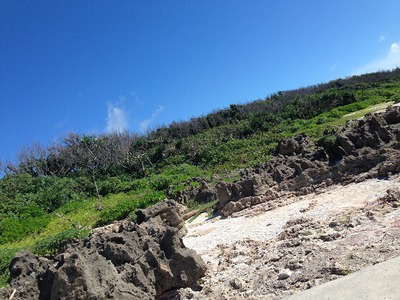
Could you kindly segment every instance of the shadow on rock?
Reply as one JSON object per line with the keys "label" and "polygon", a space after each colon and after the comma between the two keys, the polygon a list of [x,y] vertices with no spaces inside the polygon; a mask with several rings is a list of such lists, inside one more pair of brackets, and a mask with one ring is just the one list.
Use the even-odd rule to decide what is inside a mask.
{"label": "shadow on rock", "polygon": [[17,291],[12,299],[153,299],[162,297],[166,293],[174,289],[192,286],[205,274],[206,267],[200,256],[194,251],[185,247],[181,239],[184,232],[184,221],[181,215],[182,206],[171,200],[166,200],[148,209],[137,211],[138,223],[124,221],[117,223],[110,229],[96,229],[90,237],[81,241],[72,241],[65,245],[63,250],[53,259],[38,257],[27,251],[21,252],[16,255],[10,264],[11,278],[10,288],[3,292],[4,299],[8,299],[13,290]]}

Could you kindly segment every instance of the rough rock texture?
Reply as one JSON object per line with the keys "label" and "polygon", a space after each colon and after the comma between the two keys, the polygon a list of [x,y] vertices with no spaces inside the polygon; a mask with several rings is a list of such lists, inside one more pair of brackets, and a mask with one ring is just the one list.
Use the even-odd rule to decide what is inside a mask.
{"label": "rough rock texture", "polygon": [[337,134],[334,142],[321,141],[320,145],[316,145],[304,135],[300,135],[294,138],[282,141],[278,145],[274,155],[269,162],[254,169],[245,169],[241,175],[241,179],[233,183],[219,183],[215,186],[218,201],[217,208],[224,217],[248,207],[275,199],[290,194],[300,195],[309,193],[333,184],[340,183],[345,184],[364,180],[368,178],[384,178],[396,173],[400,172],[400,107],[391,107],[386,112],[370,114],[358,122],[349,123],[341,132]]}
{"label": "rough rock texture", "polygon": [[[221,300],[230,299],[277,300],[331,280],[343,277],[350,273],[400,255],[400,174],[395,174],[387,180],[371,179],[343,186],[339,185],[332,185],[320,193],[301,196],[292,196],[294,201],[288,201],[286,205],[268,209],[270,201],[235,213],[228,218],[218,218],[195,220],[188,226],[188,233],[183,240],[186,245],[198,251],[207,263],[209,271],[202,280],[201,289],[193,290],[188,288],[177,290],[175,299],[195,299],[199,300],[212,299]],[[394,291],[392,299],[397,299],[399,293]],[[336,299],[334,293],[325,296]]]}
{"label": "rough rock texture", "polygon": [[167,194],[175,199],[180,203],[187,204],[189,200],[194,199],[196,202],[201,203],[209,202],[217,199],[217,195],[216,190],[206,179],[202,178],[194,178],[186,181],[184,184],[189,185],[194,182],[197,183],[197,186],[190,186],[185,189],[181,191],[175,196],[171,190],[167,190]]}
{"label": "rough rock texture", "polygon": [[181,238],[184,222],[180,212],[182,207],[173,200],[166,200],[150,208],[137,212],[138,223],[125,221],[114,225],[110,230],[95,230],[90,237],[82,241],[73,241],[64,246],[64,250],[52,260],[36,256],[26,251],[17,254],[10,264],[11,276],[11,284],[9,289],[3,292],[3,298],[7,299],[15,288],[16,292],[13,299],[154,299],[173,289],[194,285],[205,274],[206,268],[202,259],[194,252],[183,245]]}

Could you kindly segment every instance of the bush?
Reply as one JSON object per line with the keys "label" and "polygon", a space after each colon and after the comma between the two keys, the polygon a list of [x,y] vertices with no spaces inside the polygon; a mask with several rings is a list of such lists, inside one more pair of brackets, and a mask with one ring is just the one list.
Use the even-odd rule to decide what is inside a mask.
{"label": "bush", "polygon": [[9,265],[12,259],[15,255],[15,254],[21,250],[22,249],[14,248],[8,248],[4,249],[0,249],[0,288],[5,287],[9,280],[10,273],[9,270]]}
{"label": "bush", "polygon": [[141,190],[147,188],[148,184],[147,179],[132,179],[128,178],[128,179],[123,180],[118,184],[117,189],[118,192],[128,192],[137,190]]}
{"label": "bush", "polygon": [[0,221],[0,244],[4,244],[10,242],[18,241],[27,236],[32,234],[41,232],[47,225],[50,221],[50,219],[43,210],[35,206],[29,206],[24,208],[20,214],[20,217],[15,217],[5,218]]}
{"label": "bush", "polygon": [[158,176],[152,180],[151,181],[150,183],[153,188],[157,191],[163,191],[167,189],[172,183],[172,178],[164,176]]}
{"label": "bush", "polygon": [[97,182],[100,195],[103,196],[105,196],[111,193],[116,193],[120,192],[119,188],[121,184],[121,180],[117,177],[109,177],[109,178],[102,180],[98,180],[98,182]]}
{"label": "bush", "polygon": [[135,196],[137,197],[131,196],[121,201],[115,205],[111,207],[105,208],[100,212],[99,219],[94,226],[100,226],[111,222],[116,220],[120,220],[128,217],[134,212],[138,209],[143,209],[152,205],[166,198],[165,192],[159,191],[153,192],[149,191],[143,197]]}
{"label": "bush", "polygon": [[0,216],[5,217],[21,217],[21,210],[28,206],[36,206],[47,212],[51,212],[66,203],[83,198],[85,195],[84,191],[78,182],[70,178],[58,178],[49,176],[44,178],[36,177],[32,177],[31,175],[23,174],[20,175],[8,176],[0,181],[0,198],[1,202],[0,207]]}
{"label": "bush", "polygon": [[40,184],[38,193],[33,198],[35,203],[39,205],[48,212],[51,212],[68,202],[74,201],[83,197],[85,193],[83,191],[81,187],[77,182],[69,178],[65,178],[47,177],[40,179]]}
{"label": "bush", "polygon": [[318,141],[318,145],[322,146],[326,149],[327,149],[333,148],[337,141],[337,137],[336,134],[331,134],[323,137]]}
{"label": "bush", "polygon": [[115,220],[120,220],[125,218],[128,217],[131,212],[135,210],[138,206],[137,202],[132,200],[128,200],[123,202],[122,202],[112,207],[103,209],[100,213],[100,219],[96,222],[96,226],[100,226],[106,224]]}
{"label": "bush", "polygon": [[16,175],[8,175],[4,177],[4,178],[0,180],[0,190],[6,195],[11,198],[15,196],[15,194],[20,193],[26,194],[29,193],[34,193],[38,191],[37,179],[28,174],[18,174]]}
{"label": "bush", "polygon": [[68,228],[57,234],[53,236],[47,237],[43,239],[36,241],[33,246],[32,250],[35,254],[44,256],[45,255],[54,255],[59,248],[62,241],[70,239],[81,239],[85,238],[89,235],[90,229]]}

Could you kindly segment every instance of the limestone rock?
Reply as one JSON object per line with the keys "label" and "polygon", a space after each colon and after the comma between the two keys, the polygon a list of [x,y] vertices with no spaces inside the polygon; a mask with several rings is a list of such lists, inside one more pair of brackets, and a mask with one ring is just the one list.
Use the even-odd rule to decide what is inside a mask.
{"label": "limestone rock", "polygon": [[139,211],[137,217],[139,223],[123,222],[121,230],[114,232],[97,231],[88,238],[81,241],[73,241],[64,246],[64,251],[51,260],[36,256],[26,251],[17,254],[10,265],[11,275],[11,289],[17,289],[13,299],[153,299],[172,289],[192,286],[205,274],[206,266],[200,256],[183,245],[180,234],[183,225],[183,219],[180,213],[182,207],[174,201],[166,200],[150,208]]}
{"label": "limestone rock", "polygon": [[244,280],[240,278],[235,278],[230,281],[230,286],[231,284],[232,288],[237,289],[241,291],[244,291],[246,288],[246,284]]}
{"label": "limestone rock", "polygon": [[351,182],[358,182],[368,178],[379,177],[384,178],[400,172],[400,107],[390,107],[386,112],[367,115],[364,119],[360,120],[358,124],[350,124],[337,134],[335,142],[315,144],[304,135],[300,135],[294,138],[280,141],[270,161],[265,164],[253,169],[245,169],[242,173],[240,179],[232,183],[218,183],[215,188],[218,200],[217,208],[223,216],[228,216],[233,213],[257,204],[277,199],[282,195],[294,194],[301,195],[316,191],[320,187],[324,188],[329,185],[340,183],[347,184]]}
{"label": "limestone rock", "polygon": [[289,269],[284,269],[280,270],[280,271],[278,275],[278,280],[283,280],[287,279],[292,275],[292,271]]}

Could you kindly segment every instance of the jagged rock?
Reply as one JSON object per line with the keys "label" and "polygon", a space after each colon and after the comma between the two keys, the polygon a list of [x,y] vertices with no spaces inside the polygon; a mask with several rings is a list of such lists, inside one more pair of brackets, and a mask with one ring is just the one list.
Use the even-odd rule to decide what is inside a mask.
{"label": "jagged rock", "polygon": [[331,266],[329,267],[322,271],[324,271],[334,275],[347,275],[352,272],[349,270],[341,265],[340,263],[336,262]]}
{"label": "jagged rock", "polygon": [[234,201],[261,193],[260,190],[255,189],[261,184],[253,177],[247,177],[235,183],[229,183],[219,182],[216,186],[216,192],[218,199],[217,209],[222,210],[223,207],[230,202]]}
{"label": "jagged rock", "polygon": [[136,220],[137,224],[141,224],[149,221],[169,226],[181,228],[185,224],[182,217],[182,213],[185,209],[184,205],[179,204],[172,200],[165,200],[150,207],[146,209],[136,211]]}
{"label": "jagged rock", "polygon": [[390,108],[385,112],[385,113],[381,115],[388,125],[399,124],[400,122],[400,114],[398,113],[398,109],[397,109],[394,107]]}
{"label": "jagged rock", "polygon": [[236,189],[237,191],[237,187],[235,190],[234,186],[234,183],[230,183],[220,182],[216,184],[217,197],[218,199],[217,208],[220,212],[221,211],[223,207],[235,198],[237,198],[237,196],[233,194]]}
{"label": "jagged rock", "polygon": [[388,204],[395,208],[399,207],[400,205],[400,190],[398,189],[388,189],[385,196],[381,197],[378,201],[383,204]]}
{"label": "jagged rock", "polygon": [[400,190],[390,189],[389,189],[386,191],[387,195],[386,201],[389,202],[400,202]]}
{"label": "jagged rock", "polygon": [[400,157],[394,154],[392,155],[390,155],[387,160],[381,163],[378,168],[378,176],[381,177],[387,177],[391,174],[395,174],[400,172]]}
{"label": "jagged rock", "polygon": [[292,260],[288,261],[285,267],[286,267],[286,269],[292,270],[291,271],[300,269],[304,267],[303,262],[302,260]]}
{"label": "jagged rock", "polygon": [[65,250],[57,255],[53,260],[38,257],[26,251],[17,254],[10,265],[11,275],[11,289],[17,289],[13,299],[153,299],[172,289],[191,286],[205,274],[206,266],[200,256],[183,245],[180,234],[184,222],[181,213],[182,207],[174,201],[167,200],[147,209],[138,211],[137,216],[138,223],[126,222],[122,224],[123,229],[116,232],[97,231],[88,238],[82,241],[73,241],[65,246]]}
{"label": "jagged rock", "polygon": [[283,269],[279,272],[278,276],[278,280],[283,280],[287,279],[292,275],[292,271],[289,269]]}
{"label": "jagged rock", "polygon": [[298,155],[302,154],[304,156],[308,152],[308,148],[313,148],[314,144],[305,134],[301,134],[297,136],[296,137],[280,141],[275,151],[275,155]]}
{"label": "jagged rock", "polygon": [[[13,299],[31,299],[39,299],[38,295],[40,295],[41,299],[48,299],[50,292],[49,288],[40,289],[40,286],[48,287],[49,282],[53,280],[51,273],[54,271],[54,267],[48,259],[35,256],[28,251],[23,251],[16,254],[9,266],[11,278],[13,278],[12,287],[16,289],[18,293],[14,297]],[[42,278],[42,274],[48,275]],[[4,297],[4,299],[8,299],[8,297]]]}
{"label": "jagged rock", "polygon": [[299,146],[298,142],[294,139],[286,139],[288,140],[283,140],[279,142],[276,153],[278,154],[287,155],[293,155],[298,148]]}
{"label": "jagged rock", "polygon": [[[167,190],[167,194],[174,198],[177,202],[185,204],[190,200],[195,199],[199,203],[203,203],[212,201],[217,199],[217,192],[215,188],[208,182],[204,179],[196,179],[195,181],[199,183],[199,187],[190,186],[181,191],[175,197],[172,192],[173,191]],[[190,183],[190,180],[185,183]]]}
{"label": "jagged rock", "polygon": [[355,146],[351,139],[343,133],[341,133],[337,136],[337,140],[340,145],[344,150],[347,155],[353,154],[354,152]]}
{"label": "jagged rock", "polygon": [[350,123],[336,136],[335,140],[323,141],[316,145],[304,135],[300,135],[294,138],[280,141],[274,153],[269,162],[254,169],[247,169],[241,174],[243,178],[233,183],[218,183],[215,188],[218,200],[217,208],[224,217],[258,203],[274,200],[284,194],[291,193],[299,195],[314,192],[317,188],[337,183],[359,182],[368,178],[379,177],[387,177],[400,171],[400,107],[389,107],[386,112],[366,115],[358,124]]}
{"label": "jagged rock", "polygon": [[241,291],[244,291],[246,288],[246,284],[244,280],[240,278],[235,278],[230,281],[230,286],[231,284],[232,288],[237,289]]}
{"label": "jagged rock", "polygon": [[319,236],[319,240],[320,239],[325,242],[329,242],[337,239],[340,238],[341,235],[339,233],[335,232],[333,233],[322,234]]}
{"label": "jagged rock", "polygon": [[215,200],[216,200],[217,196],[216,190],[212,186],[205,182],[202,182],[199,188],[197,193],[194,198],[199,203],[209,202]]}

